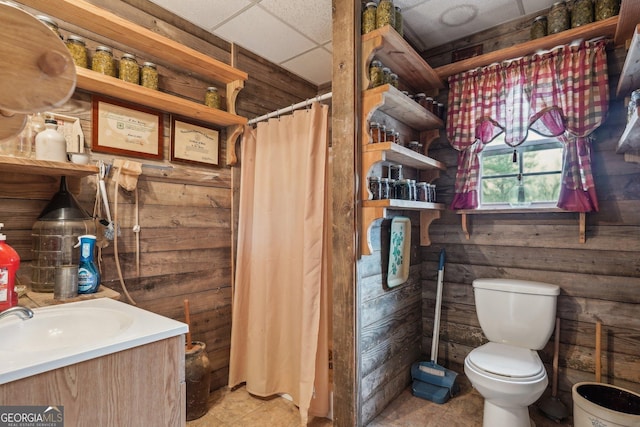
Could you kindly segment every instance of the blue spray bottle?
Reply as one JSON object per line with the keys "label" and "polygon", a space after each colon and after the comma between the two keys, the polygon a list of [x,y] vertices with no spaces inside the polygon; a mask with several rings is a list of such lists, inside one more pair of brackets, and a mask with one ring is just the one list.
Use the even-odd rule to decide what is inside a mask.
{"label": "blue spray bottle", "polygon": [[78,237],[78,243],[73,247],[80,247],[80,259],[78,271],[78,294],[86,294],[95,293],[100,285],[100,275],[97,267],[94,261],[94,251],[96,240],[96,236],[92,235],[83,235]]}

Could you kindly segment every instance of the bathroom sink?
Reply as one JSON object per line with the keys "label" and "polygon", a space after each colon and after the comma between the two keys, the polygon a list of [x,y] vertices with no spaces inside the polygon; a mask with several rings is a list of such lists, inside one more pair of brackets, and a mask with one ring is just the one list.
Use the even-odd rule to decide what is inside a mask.
{"label": "bathroom sink", "polygon": [[33,309],[33,318],[23,320],[16,316],[11,316],[0,319],[0,385],[37,374],[150,343],[186,333],[189,329],[186,324],[139,308],[125,303],[106,298],[99,298],[91,300],[81,301]]}
{"label": "bathroom sink", "polygon": [[54,350],[65,347],[76,346],[83,346],[115,336],[130,327],[133,321],[132,315],[121,311],[105,308],[94,308],[78,307],[71,310],[63,309],[64,306],[57,306],[52,309],[37,311],[33,318],[25,320],[16,318],[0,320],[0,336],[2,340],[0,344],[0,351],[27,352],[37,352],[43,349]]}

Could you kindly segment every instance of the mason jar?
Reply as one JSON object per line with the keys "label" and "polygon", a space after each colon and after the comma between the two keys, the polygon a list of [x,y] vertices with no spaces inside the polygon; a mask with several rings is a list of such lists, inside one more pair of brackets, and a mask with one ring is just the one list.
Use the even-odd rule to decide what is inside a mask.
{"label": "mason jar", "polygon": [[547,23],[548,30],[548,34],[555,34],[566,30],[570,28],[570,18],[569,11],[564,0],[553,4],[548,14]]}
{"label": "mason jar", "polygon": [[381,196],[380,178],[376,176],[372,176],[370,177],[369,178],[369,190],[371,194],[371,200],[380,200]]}
{"label": "mason jar", "polygon": [[55,21],[51,18],[45,15],[36,15],[36,18],[43,23],[62,40],[63,38],[59,30],[59,27],[56,21]]}
{"label": "mason jar", "polygon": [[156,64],[149,62],[144,62],[141,69],[141,85],[144,87],[155,90],[158,90],[158,73]]}
{"label": "mason jar", "polygon": [[595,20],[598,21],[610,18],[619,14],[620,6],[620,0],[595,0],[594,15]]}
{"label": "mason jar", "polygon": [[122,55],[119,64],[119,78],[124,81],[135,84],[139,84],[139,74],[140,72],[138,64],[133,54],[126,53]]}
{"label": "mason jar", "polygon": [[216,87],[208,87],[205,94],[205,105],[210,106],[208,107],[220,109],[221,105],[221,100],[220,95]]}
{"label": "mason jar", "polygon": [[395,26],[395,8],[392,0],[380,0],[377,8],[376,15],[376,28],[381,28],[387,25]]}
{"label": "mason jar", "polygon": [[377,4],[374,2],[367,2],[362,14],[362,34],[366,34],[376,29],[376,16]]}
{"label": "mason jar", "polygon": [[381,61],[377,60],[372,60],[370,66],[369,71],[370,79],[370,83],[372,87],[380,86],[384,83],[383,66]]}
{"label": "mason jar", "polygon": [[543,37],[547,35],[547,16],[537,16],[534,20],[531,26],[530,31],[530,36],[531,40],[537,39]]}
{"label": "mason jar", "polygon": [[83,68],[87,68],[88,66],[87,51],[85,42],[83,38],[79,36],[73,35],[69,35],[65,44],[70,53],[72,58],[75,65]]}
{"label": "mason jar", "polygon": [[401,8],[396,6],[395,9],[395,23],[394,28],[399,35],[402,36],[404,35],[403,30],[403,18]]}
{"label": "mason jar", "polygon": [[103,46],[97,46],[94,54],[92,58],[92,70],[108,76],[115,77],[115,72],[114,61],[112,51],[110,48]]}
{"label": "mason jar", "polygon": [[571,12],[571,28],[576,28],[593,22],[594,14],[593,4],[593,0],[574,0]]}

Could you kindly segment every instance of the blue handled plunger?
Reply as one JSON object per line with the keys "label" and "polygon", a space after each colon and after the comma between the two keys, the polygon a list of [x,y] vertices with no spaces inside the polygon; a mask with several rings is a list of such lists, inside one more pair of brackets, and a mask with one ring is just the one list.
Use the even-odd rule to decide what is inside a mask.
{"label": "blue handled plunger", "polygon": [[413,381],[412,388],[413,394],[419,397],[430,400],[436,403],[443,403],[456,394],[459,390],[459,386],[455,381],[458,374],[437,364],[442,295],[445,257],[445,249],[443,248],[440,253],[438,271],[435,315],[434,318],[434,327],[432,340],[431,359],[429,362],[417,362],[412,365],[411,372]]}

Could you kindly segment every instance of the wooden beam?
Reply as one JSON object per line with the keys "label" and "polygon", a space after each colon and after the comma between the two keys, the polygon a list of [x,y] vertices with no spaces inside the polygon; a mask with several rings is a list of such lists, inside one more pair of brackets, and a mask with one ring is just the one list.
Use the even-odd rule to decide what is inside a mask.
{"label": "wooden beam", "polygon": [[358,249],[356,240],[358,195],[355,178],[359,170],[360,135],[358,129],[360,110],[361,88],[359,67],[361,54],[360,37],[361,3],[357,1],[332,0],[333,21],[332,112],[332,194],[333,232],[332,236],[333,320],[333,354],[334,374],[333,425],[337,427],[361,426],[359,347],[359,306],[357,298],[356,256]]}

